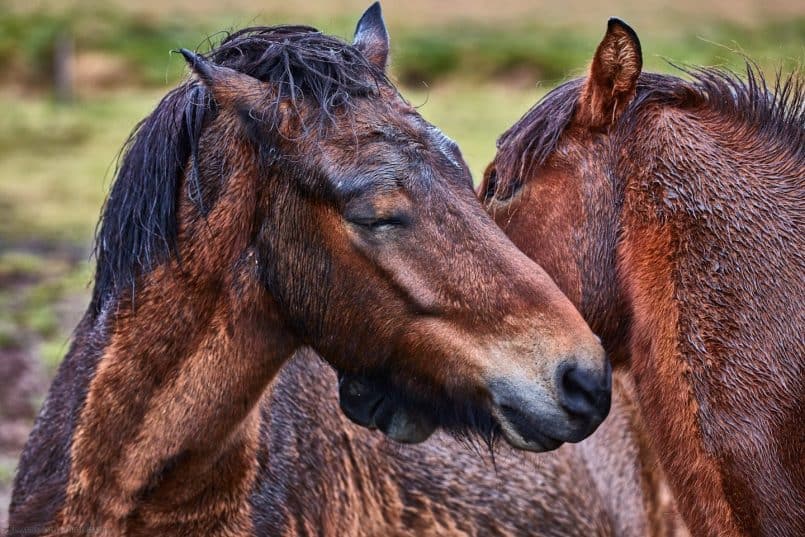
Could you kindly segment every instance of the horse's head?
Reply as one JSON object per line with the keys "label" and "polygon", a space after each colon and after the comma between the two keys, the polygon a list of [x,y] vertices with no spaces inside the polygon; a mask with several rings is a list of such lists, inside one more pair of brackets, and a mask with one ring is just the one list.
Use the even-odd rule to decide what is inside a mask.
{"label": "horse's head", "polygon": [[640,45],[635,33],[623,21],[611,19],[605,36],[594,56],[588,77],[566,83],[551,92],[499,139],[497,155],[486,171],[478,193],[488,211],[516,245],[545,269],[590,322],[593,329],[607,342],[619,340],[625,327],[621,291],[617,288],[616,250],[619,210],[622,199],[618,182],[617,162],[628,157],[613,150],[623,113],[634,99],[642,62]]}
{"label": "horse's head", "polygon": [[[351,45],[306,28],[288,28],[239,42],[236,35],[206,58],[183,52],[217,105],[217,132],[234,139],[239,157],[199,165],[201,172],[235,165],[258,180],[254,261],[279,317],[300,344],[310,346],[342,372],[362,375],[388,388],[391,397],[417,409],[416,415],[382,407],[363,407],[365,425],[378,426],[400,441],[422,441],[436,425],[492,432],[499,427],[508,441],[518,447],[542,451],[586,436],[603,420],[609,408],[610,370],[600,344],[573,306],[544,272],[517,249],[486,214],[474,196],[470,174],[457,147],[401,97],[384,75],[389,44],[377,3],[362,17]],[[243,72],[241,57],[258,44],[264,49],[253,77]]]}

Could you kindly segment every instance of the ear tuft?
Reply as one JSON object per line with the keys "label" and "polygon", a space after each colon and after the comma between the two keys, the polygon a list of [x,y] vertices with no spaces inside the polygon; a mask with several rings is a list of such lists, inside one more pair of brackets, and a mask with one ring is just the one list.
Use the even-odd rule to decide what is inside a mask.
{"label": "ear tuft", "polygon": [[200,55],[185,48],[181,48],[179,51],[191,69],[201,80],[208,84],[212,82],[215,75],[215,67]]}
{"label": "ear tuft", "polygon": [[381,70],[385,70],[388,58],[389,50],[389,36],[382,15],[381,7],[379,2],[374,2],[366,11],[358,22],[356,27],[353,45],[361,51],[368,61]]}
{"label": "ear tuft", "polygon": [[609,19],[606,34],[597,49],[590,68],[589,74],[580,96],[575,122],[591,128],[604,128],[614,123],[628,106],[634,98],[638,79],[642,69],[642,54],[640,42],[634,30],[620,19],[614,17]]}
{"label": "ear tuft", "polygon": [[639,39],[634,29],[623,20],[617,17],[610,17],[608,20],[607,29],[607,33],[618,31],[622,31],[629,35],[636,44],[638,48],[638,53],[641,53]]}
{"label": "ear tuft", "polygon": [[210,90],[218,104],[225,106],[234,106],[251,109],[256,106],[270,94],[270,86],[263,83],[252,77],[227,67],[217,65],[209,61],[202,56],[182,47],[179,51],[200,81]]}
{"label": "ear tuft", "polygon": [[219,66],[207,60],[202,55],[181,47],[179,51],[182,55],[190,68],[193,72],[205,85],[214,90],[216,86],[225,86],[241,76],[246,76],[225,67]]}

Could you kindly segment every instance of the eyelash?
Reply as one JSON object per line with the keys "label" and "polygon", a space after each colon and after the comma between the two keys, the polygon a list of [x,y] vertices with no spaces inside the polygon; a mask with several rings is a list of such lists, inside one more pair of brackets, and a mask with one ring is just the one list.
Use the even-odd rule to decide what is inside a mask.
{"label": "eyelash", "polygon": [[405,225],[405,222],[401,219],[392,217],[390,218],[371,219],[357,220],[353,220],[352,223],[359,226],[375,231],[380,231]]}
{"label": "eyelash", "polygon": [[497,187],[497,177],[496,170],[492,169],[487,178],[485,188],[483,195],[483,200],[489,200],[493,198],[495,194]]}

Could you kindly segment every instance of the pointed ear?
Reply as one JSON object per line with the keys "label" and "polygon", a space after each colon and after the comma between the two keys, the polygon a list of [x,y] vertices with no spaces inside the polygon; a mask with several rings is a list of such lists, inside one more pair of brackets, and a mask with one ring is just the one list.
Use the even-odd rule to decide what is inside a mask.
{"label": "pointed ear", "polygon": [[270,86],[252,77],[226,67],[216,65],[197,54],[183,48],[179,51],[183,56],[191,69],[202,83],[208,88],[219,105],[225,107],[233,107],[241,111],[248,111],[256,108],[270,97],[271,90]]}
{"label": "pointed ear", "polygon": [[357,48],[361,51],[368,61],[385,72],[389,51],[389,36],[382,15],[380,3],[375,1],[365,12],[357,24],[353,44]]}
{"label": "pointed ear", "polygon": [[635,96],[637,81],[642,69],[642,54],[640,42],[634,30],[621,20],[616,18],[610,18],[605,36],[597,49],[590,68],[589,74],[581,93],[575,119],[576,123],[592,128],[604,128],[614,123],[628,106]]}

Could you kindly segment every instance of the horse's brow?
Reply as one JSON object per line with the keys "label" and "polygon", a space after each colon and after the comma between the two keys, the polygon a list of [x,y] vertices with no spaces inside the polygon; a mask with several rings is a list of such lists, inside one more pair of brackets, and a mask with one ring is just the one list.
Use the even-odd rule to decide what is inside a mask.
{"label": "horse's brow", "polygon": [[447,159],[456,167],[461,167],[457,157],[461,154],[460,148],[456,142],[437,127],[429,124],[429,130],[433,135],[438,148]]}
{"label": "horse's brow", "polygon": [[457,143],[451,138],[445,134],[442,130],[435,126],[431,126],[431,129],[435,132],[438,139],[441,145],[445,146],[452,152],[458,154],[460,153],[460,149]]}
{"label": "horse's brow", "polygon": [[369,137],[394,144],[412,144],[417,142],[411,136],[400,129],[395,127],[384,125],[380,125],[373,128],[369,133]]}
{"label": "horse's brow", "polygon": [[387,189],[394,189],[400,185],[397,175],[389,166],[372,170],[366,170],[355,173],[353,176],[345,175],[333,181],[333,186],[339,197],[346,198],[356,197],[370,190]]}

